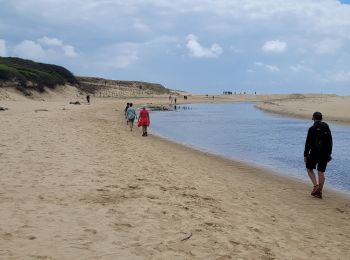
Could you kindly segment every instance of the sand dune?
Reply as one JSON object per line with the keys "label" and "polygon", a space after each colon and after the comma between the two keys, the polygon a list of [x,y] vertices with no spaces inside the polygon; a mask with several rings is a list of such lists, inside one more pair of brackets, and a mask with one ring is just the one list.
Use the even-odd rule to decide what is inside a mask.
{"label": "sand dune", "polygon": [[[151,135],[146,138],[142,137],[140,128],[130,133],[123,117],[123,111],[126,100],[94,99],[92,105],[74,106],[62,101],[39,102],[35,101],[5,101],[1,103],[10,109],[1,113],[0,136],[0,207],[0,259],[347,259],[350,255],[350,198],[326,189],[324,200],[309,197],[310,185],[237,162],[195,150]],[[150,99],[134,99],[135,104],[155,103],[168,103],[167,96]],[[197,102],[205,100],[198,97]]]}

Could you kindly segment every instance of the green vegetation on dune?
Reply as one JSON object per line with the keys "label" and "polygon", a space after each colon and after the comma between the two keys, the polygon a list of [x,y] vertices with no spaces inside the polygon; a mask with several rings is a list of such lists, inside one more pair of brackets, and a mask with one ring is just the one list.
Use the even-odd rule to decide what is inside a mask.
{"label": "green vegetation on dune", "polygon": [[9,58],[0,57],[0,80],[6,80],[4,81],[12,80],[16,81],[20,84],[16,87],[22,92],[26,92],[30,89],[33,89],[42,92],[44,91],[44,87],[54,88],[58,85],[64,85],[65,83],[78,84],[78,81],[72,73],[66,69],[60,66],[49,64],[39,63],[29,60],[19,59],[21,58],[7,57]]}
{"label": "green vegetation on dune", "polygon": [[59,85],[64,85],[67,83],[74,85],[82,92],[91,93],[107,91],[120,94],[121,95],[130,95],[143,94],[148,95],[152,93],[155,94],[167,94],[171,91],[160,84],[138,81],[112,80],[92,77],[76,77],[68,70],[60,66],[35,62],[30,60],[12,57],[0,57],[0,87],[12,87],[17,89],[26,95],[31,95],[31,90],[35,90],[41,92],[45,92],[45,87],[53,89]]}

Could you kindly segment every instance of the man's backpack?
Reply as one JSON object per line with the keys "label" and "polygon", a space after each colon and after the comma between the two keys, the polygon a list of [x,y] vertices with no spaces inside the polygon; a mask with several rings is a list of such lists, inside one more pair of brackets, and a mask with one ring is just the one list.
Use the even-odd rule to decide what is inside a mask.
{"label": "man's backpack", "polygon": [[330,130],[327,124],[323,122],[319,122],[319,123],[315,125],[315,147],[318,152],[328,152],[329,147],[330,143]]}

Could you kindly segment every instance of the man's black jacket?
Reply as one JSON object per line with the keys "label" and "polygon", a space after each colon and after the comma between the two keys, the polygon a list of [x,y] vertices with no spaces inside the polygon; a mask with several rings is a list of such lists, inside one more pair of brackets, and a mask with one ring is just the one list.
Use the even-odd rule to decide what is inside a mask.
{"label": "man's black jacket", "polygon": [[329,157],[331,155],[332,151],[332,137],[330,129],[327,123],[319,121],[315,121],[314,125],[309,128],[306,140],[304,153],[304,157],[307,157],[310,153],[315,154],[319,156]]}

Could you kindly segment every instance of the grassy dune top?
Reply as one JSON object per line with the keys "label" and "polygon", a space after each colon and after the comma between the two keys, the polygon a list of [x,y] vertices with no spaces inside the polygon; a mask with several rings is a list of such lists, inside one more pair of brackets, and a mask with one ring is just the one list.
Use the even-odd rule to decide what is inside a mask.
{"label": "grassy dune top", "polygon": [[[127,96],[131,96],[140,94],[167,94],[172,92],[161,84],[138,81],[112,80],[93,77],[75,77],[70,71],[63,67],[57,65],[40,63],[15,57],[0,57],[0,87],[9,87],[15,88],[24,94],[30,96],[32,90],[40,92],[44,92],[46,87],[54,90],[56,86],[64,85],[68,83],[74,85],[81,91],[89,93],[101,93],[107,92],[116,95],[120,92],[127,93]],[[118,92],[117,94],[113,92]]]}
{"label": "grassy dune top", "polygon": [[54,89],[57,85],[63,85],[67,83],[77,84],[78,82],[74,75],[68,70],[63,67],[56,65],[40,63],[29,60],[22,59],[13,57],[0,57],[0,80],[6,82],[11,81],[13,82],[12,86],[16,86],[16,88],[22,92],[27,93],[30,89],[39,91],[40,92],[44,92],[44,87],[46,87]]}

